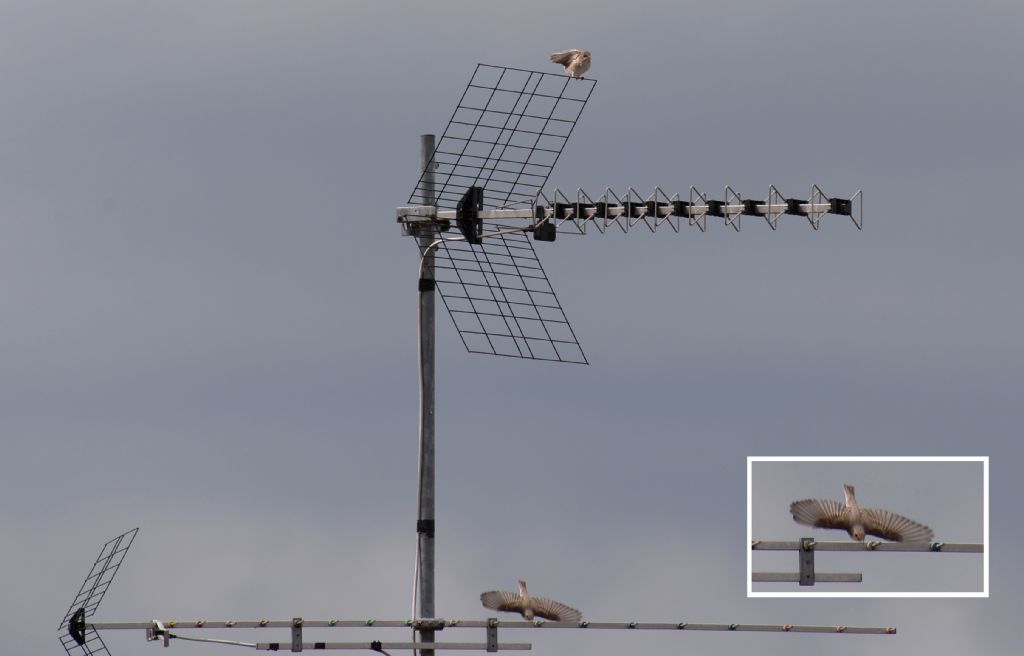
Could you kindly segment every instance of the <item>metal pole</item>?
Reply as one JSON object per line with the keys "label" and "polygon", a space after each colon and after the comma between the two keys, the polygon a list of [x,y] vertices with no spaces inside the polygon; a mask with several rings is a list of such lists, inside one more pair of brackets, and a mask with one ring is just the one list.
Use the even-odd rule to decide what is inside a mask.
{"label": "metal pole", "polygon": [[[421,276],[419,283],[419,362],[420,371],[419,486],[417,525],[418,543],[418,585],[420,617],[431,618],[435,616],[434,564],[435,476],[435,348],[434,254],[429,248],[434,238],[431,229],[426,229],[417,236],[423,257]],[[422,176],[422,203],[431,207],[435,202],[433,153],[435,149],[435,134],[423,134],[420,139],[420,160]],[[420,629],[422,643],[433,643],[434,629]],[[426,649],[421,652],[425,656],[433,656],[433,649]]]}

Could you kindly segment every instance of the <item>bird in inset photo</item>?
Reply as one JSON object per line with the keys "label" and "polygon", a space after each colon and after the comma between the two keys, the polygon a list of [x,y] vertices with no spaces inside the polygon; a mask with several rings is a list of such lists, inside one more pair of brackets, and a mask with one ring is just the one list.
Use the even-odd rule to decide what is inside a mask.
{"label": "bird in inset photo", "polygon": [[519,593],[504,591],[490,591],[482,593],[480,597],[482,603],[485,607],[501,611],[514,612],[518,613],[528,621],[538,617],[558,622],[579,622],[582,618],[581,612],[560,602],[543,597],[532,596],[528,594],[525,581],[519,580]]}
{"label": "bird in inset photo", "polygon": [[550,61],[563,65],[566,73],[575,78],[581,78],[583,74],[589,70],[591,63],[591,54],[589,50],[568,49],[570,50],[557,52],[550,55]]}
{"label": "bird in inset photo", "polygon": [[934,534],[929,527],[903,516],[885,509],[860,507],[856,499],[854,485],[844,484],[845,504],[832,500],[808,499],[793,502],[789,508],[795,522],[819,528],[834,529],[844,529],[854,540],[863,541],[867,534],[887,540],[901,542],[931,542]]}

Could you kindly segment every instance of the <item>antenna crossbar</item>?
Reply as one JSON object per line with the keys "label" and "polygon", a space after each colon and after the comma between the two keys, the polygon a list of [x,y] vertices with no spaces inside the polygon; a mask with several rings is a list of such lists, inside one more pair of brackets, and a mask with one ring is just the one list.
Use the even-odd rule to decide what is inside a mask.
{"label": "antenna crossbar", "polygon": [[275,642],[263,643],[256,643],[256,650],[277,651],[292,649],[290,651],[317,650],[370,650],[379,652],[417,650],[459,650],[482,651],[531,650],[531,643],[500,643],[489,650],[487,643],[460,642],[381,642],[377,641],[369,642],[301,642],[301,649],[292,648],[290,643]]}
{"label": "antenna crossbar", "polygon": [[753,540],[750,547],[754,551],[797,551],[799,572],[751,572],[751,583],[779,583],[796,582],[803,586],[812,586],[818,583],[862,583],[862,573],[819,573],[815,571],[815,551],[871,552],[886,552],[983,553],[984,545],[980,544],[929,542],[907,543],[872,540],[863,542],[840,541],[818,542],[807,536],[799,541],[773,541]]}
{"label": "antenna crossbar", "polygon": [[[800,583],[803,579],[803,575],[799,572],[753,572],[751,578],[752,582],[765,583]],[[814,575],[814,579],[816,583],[861,583],[863,580],[863,573],[842,573],[838,572],[826,573],[816,573]]]}
{"label": "antenna crossbar", "polygon": [[[721,218],[725,224],[739,232],[743,216],[763,218],[774,231],[780,216],[789,215],[806,218],[814,229],[819,229],[821,217],[828,214],[850,217],[859,230],[863,227],[863,194],[859,190],[849,198],[829,197],[816,185],[812,185],[808,199],[786,198],[772,184],[765,199],[744,199],[728,185],[725,189],[724,200],[715,200],[691,186],[687,200],[682,200],[678,193],[668,196],[658,188],[644,199],[632,187],[621,198],[608,188],[595,202],[581,189],[576,190],[576,201],[571,201],[561,190],[555,189],[550,200],[541,192],[536,200],[518,203],[519,207],[488,209],[480,208],[472,214],[474,220],[494,223],[527,221],[527,228],[535,228],[534,237],[539,241],[551,241],[553,236],[544,237],[535,229],[550,223],[563,232],[585,234],[588,226],[592,225],[602,234],[613,224],[625,232],[641,224],[653,232],[666,224],[676,233],[685,219],[690,226],[706,231],[708,217]],[[448,210],[425,206],[404,206],[396,209],[397,220],[408,231],[426,225],[440,226],[441,231],[461,217],[460,210]]]}
{"label": "antenna crossbar", "polygon": [[[795,633],[888,635],[896,633],[896,627],[882,627],[770,624],[614,621],[600,622],[563,622],[510,620],[512,621],[438,619],[399,620],[378,620],[374,619],[358,620],[302,620],[302,628],[432,628],[436,630],[459,628],[551,629],[606,630],[653,630],[741,632],[776,632]],[[226,629],[291,628],[295,626],[294,620],[203,620],[161,621],[162,626],[168,629]],[[100,630],[133,629],[151,629],[155,621],[143,622],[105,622],[89,623],[90,627]]]}
{"label": "antenna crossbar", "polygon": [[798,551],[805,550],[822,551],[883,552],[923,552],[946,553],[984,553],[984,545],[973,543],[945,543],[941,542],[923,543],[913,543],[870,541],[861,542],[843,541],[812,541],[806,544],[801,541],[774,541],[754,540],[751,544],[751,549],[757,551]]}

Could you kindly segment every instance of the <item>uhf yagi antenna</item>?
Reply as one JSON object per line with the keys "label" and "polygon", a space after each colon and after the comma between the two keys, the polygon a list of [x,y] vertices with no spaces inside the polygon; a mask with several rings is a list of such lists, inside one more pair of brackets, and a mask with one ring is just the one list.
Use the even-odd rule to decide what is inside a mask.
{"label": "uhf yagi antenna", "polygon": [[[59,627],[61,642],[69,656],[102,656],[110,654],[99,632],[109,630],[130,630],[144,633],[146,641],[167,647],[176,640],[249,648],[259,651],[288,652],[335,650],[372,651],[385,654],[395,651],[419,650],[428,654],[435,650],[491,652],[531,650],[532,644],[524,642],[498,642],[498,631],[509,629],[560,629],[595,630],[735,632],[853,635],[895,635],[896,627],[883,627],[774,624],[717,624],[686,622],[643,622],[631,621],[609,622],[557,622],[486,619],[470,620],[436,618],[384,619],[307,619],[300,617],[285,619],[254,618],[250,619],[155,619],[144,621],[91,621],[92,617],[108,589],[138,531],[136,527],[105,544]],[[421,640],[413,642],[389,639],[385,634],[409,629],[432,636],[436,631],[472,629],[483,632],[482,641],[474,642]],[[371,639],[336,641],[323,640],[325,630],[352,630],[365,635],[366,630],[375,631]],[[197,634],[214,631],[223,636],[228,629],[230,634],[246,633],[248,640],[201,637]]]}
{"label": "uhf yagi antenna", "polygon": [[405,234],[416,236],[424,258],[420,292],[432,294],[436,287],[468,352],[586,364],[586,358],[534,250],[532,241],[554,241],[558,233],[586,234],[590,228],[604,234],[611,226],[626,232],[636,228],[677,233],[685,226],[706,232],[709,220],[717,220],[739,232],[744,218],[763,220],[774,231],[782,216],[799,217],[817,231],[825,214],[849,216],[859,230],[863,225],[861,191],[846,197],[831,197],[815,184],[804,197],[788,197],[771,184],[762,196],[745,197],[728,185],[718,199],[691,186],[682,194],[669,194],[657,187],[644,195],[631,187],[617,194],[610,187],[592,195],[579,188],[567,195],[558,189],[546,195],[543,189],[596,85],[597,81],[481,64],[477,67],[436,147],[433,134],[421,137],[421,175],[406,206],[397,208],[397,218]]}

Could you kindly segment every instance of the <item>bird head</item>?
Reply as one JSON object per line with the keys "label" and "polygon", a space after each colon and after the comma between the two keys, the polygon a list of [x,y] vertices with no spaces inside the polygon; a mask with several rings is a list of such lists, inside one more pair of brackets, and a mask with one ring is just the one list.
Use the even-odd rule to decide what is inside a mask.
{"label": "bird head", "polygon": [[584,50],[581,55],[582,59],[587,60],[585,61],[590,61],[591,57],[591,54],[589,50]]}
{"label": "bird head", "polygon": [[855,524],[850,529],[850,534],[855,540],[863,542],[865,538],[865,530],[864,526],[860,524]]}

